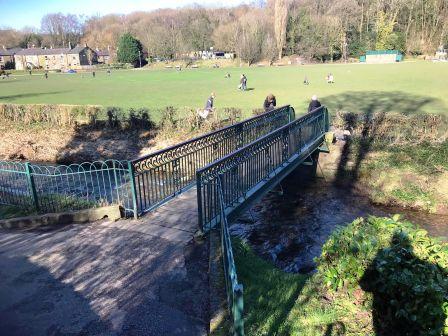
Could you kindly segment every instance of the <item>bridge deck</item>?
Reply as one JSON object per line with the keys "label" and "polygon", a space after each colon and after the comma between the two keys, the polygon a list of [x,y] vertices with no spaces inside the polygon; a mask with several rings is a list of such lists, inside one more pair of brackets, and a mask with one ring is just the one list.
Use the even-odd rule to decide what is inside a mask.
{"label": "bridge deck", "polygon": [[0,277],[2,281],[0,288],[0,329],[2,335],[90,334],[101,335],[206,335],[208,322],[208,255],[205,244],[193,242],[192,237],[197,228],[197,214],[195,189],[172,200],[153,212],[137,221],[132,220],[113,222],[106,221],[82,225],[71,225],[54,229],[43,229],[31,231],[0,231]]}

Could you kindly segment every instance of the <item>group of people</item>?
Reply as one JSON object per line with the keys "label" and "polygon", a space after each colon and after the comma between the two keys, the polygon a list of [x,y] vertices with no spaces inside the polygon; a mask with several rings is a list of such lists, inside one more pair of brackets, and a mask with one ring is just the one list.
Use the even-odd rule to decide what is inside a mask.
{"label": "group of people", "polygon": [[[329,84],[334,84],[334,75],[332,73],[328,73],[325,78],[326,82]],[[303,82],[304,85],[309,85],[310,83],[307,76],[305,76]]]}
{"label": "group of people", "polygon": [[[197,113],[199,117],[206,120],[210,113],[212,113],[214,109],[214,100],[216,96],[213,91],[208,98],[205,105],[205,109],[198,109]],[[275,109],[277,104],[275,95],[271,93],[265,99],[263,103],[263,108],[265,112],[269,112]],[[309,104],[308,109],[308,113],[312,112],[322,106],[318,99],[317,95],[313,95]]]}

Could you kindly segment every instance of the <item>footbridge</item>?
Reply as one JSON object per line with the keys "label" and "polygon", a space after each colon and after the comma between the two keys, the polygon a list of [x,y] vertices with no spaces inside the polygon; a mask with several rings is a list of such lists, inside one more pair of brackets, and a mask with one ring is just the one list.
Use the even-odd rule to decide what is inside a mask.
{"label": "footbridge", "polygon": [[0,203],[34,208],[35,212],[42,213],[81,209],[109,204],[119,204],[129,216],[141,219],[124,224],[113,224],[122,228],[127,225],[131,231],[186,243],[192,236],[196,226],[203,234],[215,228],[220,229],[224,272],[229,310],[235,335],[244,335],[243,316],[243,288],[238,279],[228,227],[228,223],[275,186],[292,171],[300,165],[315,165],[320,151],[326,151],[325,134],[329,128],[329,117],[326,107],[321,107],[296,119],[294,109],[288,105],[143,157],[130,161],[113,160],[68,166],[42,166],[26,163],[0,162]]}

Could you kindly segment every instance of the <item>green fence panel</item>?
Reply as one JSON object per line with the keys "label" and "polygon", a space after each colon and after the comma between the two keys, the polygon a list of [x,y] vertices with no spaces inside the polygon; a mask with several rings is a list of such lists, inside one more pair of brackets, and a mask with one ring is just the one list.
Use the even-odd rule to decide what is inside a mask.
{"label": "green fence panel", "polygon": [[288,123],[295,118],[294,109],[288,105],[274,110],[190,140],[137,159],[132,162],[134,166],[138,208],[139,215],[149,211],[195,184],[197,170],[227,155],[266,134]]}
{"label": "green fence panel", "polygon": [[132,183],[134,179],[129,173],[128,161],[108,160],[87,163],[67,165],[42,165],[27,163],[0,162],[0,204],[6,204],[20,206],[33,207],[40,213],[46,213],[61,212],[69,210],[78,210],[115,204],[122,206],[126,211],[132,213],[136,212],[136,206],[133,201]]}
{"label": "green fence panel", "polygon": [[328,130],[329,124],[327,107],[321,107],[264,136],[240,149],[220,159],[197,171],[197,192],[199,225],[202,230],[207,231],[219,221],[219,205],[217,193],[216,180],[220,173],[223,177],[224,200],[226,207],[232,207],[246,197],[247,193],[262,181],[268,179],[271,174],[287,163],[289,159],[295,155],[311,154],[310,150],[315,150],[316,141],[320,141]]}

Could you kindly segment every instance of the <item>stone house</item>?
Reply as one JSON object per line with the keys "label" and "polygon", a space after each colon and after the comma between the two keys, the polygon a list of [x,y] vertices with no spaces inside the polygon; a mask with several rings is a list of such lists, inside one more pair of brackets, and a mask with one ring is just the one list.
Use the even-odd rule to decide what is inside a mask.
{"label": "stone house", "polygon": [[67,62],[67,52],[71,49],[65,48],[48,49],[36,48],[27,48],[29,49],[24,49],[18,52],[14,57],[15,58],[16,70],[24,70],[28,69],[41,68],[47,70],[61,70],[66,68]]}
{"label": "stone house", "polygon": [[79,45],[72,49],[67,52],[67,56],[68,68],[73,69],[81,69],[85,67],[94,65],[98,63],[98,57],[96,51],[89,47],[85,44],[84,46]]}
{"label": "stone house", "polygon": [[99,50],[98,48],[95,50],[98,58],[98,63],[105,64],[110,64],[111,62],[110,51],[109,47],[107,50]]}
{"label": "stone house", "polygon": [[97,63],[97,56],[94,50],[85,45],[86,46],[79,46],[79,45],[74,48],[49,48],[51,49],[33,48],[23,49],[14,55],[15,62],[17,70],[24,70],[30,68],[40,68],[46,70],[56,70],[81,69],[84,67],[89,67]]}

